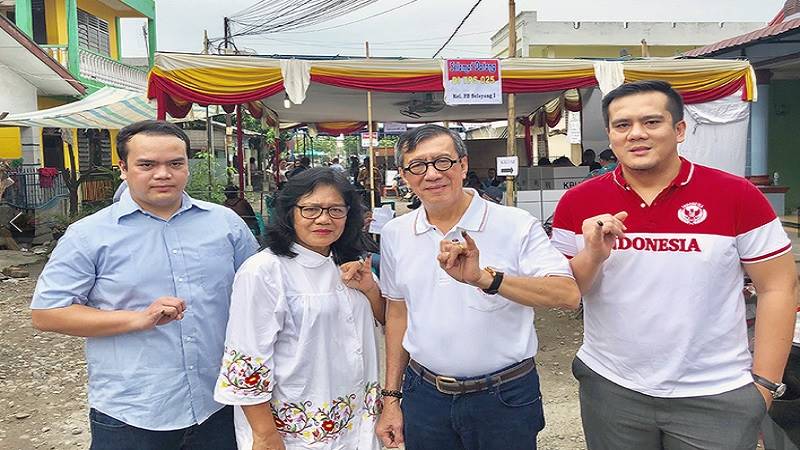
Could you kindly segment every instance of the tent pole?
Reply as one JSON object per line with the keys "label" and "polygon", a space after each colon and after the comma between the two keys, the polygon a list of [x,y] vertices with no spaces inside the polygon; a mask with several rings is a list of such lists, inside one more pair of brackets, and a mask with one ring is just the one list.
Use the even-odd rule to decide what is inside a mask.
{"label": "tent pole", "polygon": [[[516,156],[516,127],[515,96],[512,92],[508,94],[507,139],[507,156]],[[509,15],[508,32],[509,40],[507,58],[513,58],[516,54],[516,27],[515,0],[509,0]],[[513,177],[506,177],[506,195],[507,205],[514,206],[516,202]]]}
{"label": "tent pole", "polygon": [[244,162],[243,141],[242,118],[242,108],[240,104],[236,105],[237,115],[237,153],[238,165],[237,169],[239,172],[239,193],[241,199],[244,195],[245,184],[244,175]]}
{"label": "tent pole", "polygon": [[212,158],[214,157],[213,148],[213,128],[212,119],[210,114],[210,110],[209,106],[206,106],[206,117],[207,139],[207,152],[208,188],[208,194],[207,201],[211,201],[213,181],[212,164]]}
{"label": "tent pole", "polygon": [[[368,136],[369,168],[369,182],[370,180],[369,192],[370,206],[372,210],[376,207],[375,198],[375,180],[374,175],[375,159],[372,135],[373,131],[372,110],[372,100],[371,91],[367,90],[367,95],[368,130]],[[369,47],[369,43],[365,42],[366,58],[368,61],[370,56]]]}

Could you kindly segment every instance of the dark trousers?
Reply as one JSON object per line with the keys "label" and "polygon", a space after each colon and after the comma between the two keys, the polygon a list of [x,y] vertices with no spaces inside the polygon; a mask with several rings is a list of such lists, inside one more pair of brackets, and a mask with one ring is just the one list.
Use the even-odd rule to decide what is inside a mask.
{"label": "dark trousers", "polygon": [[652,397],[617,385],[594,372],[579,359],[575,358],[572,365],[573,372],[580,385],[579,389],[582,421],[588,450],[755,450],[759,427],[766,412],[764,399],[752,383],[725,393],[705,396],[673,398]]}
{"label": "dark trousers", "polygon": [[237,450],[233,421],[233,407],[227,406],[211,416],[201,424],[197,424],[183,429],[167,431],[153,431],[134,427],[94,409],[90,409],[90,423],[92,438],[90,450]]}
{"label": "dark trousers", "polygon": [[535,369],[523,377],[483,391],[461,395],[443,394],[408,367],[405,372],[403,386],[404,395],[401,405],[403,415],[406,450],[535,450],[537,433],[544,428],[544,417],[538,375]]}

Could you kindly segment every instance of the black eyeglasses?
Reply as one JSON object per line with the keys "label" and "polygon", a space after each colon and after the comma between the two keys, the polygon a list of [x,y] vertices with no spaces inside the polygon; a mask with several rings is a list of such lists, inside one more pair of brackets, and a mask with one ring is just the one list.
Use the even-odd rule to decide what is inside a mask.
{"label": "black eyeglasses", "polygon": [[302,217],[308,219],[318,219],[326,210],[330,218],[335,219],[341,219],[346,217],[349,210],[349,206],[336,206],[326,207],[293,205],[298,208]]}
{"label": "black eyeglasses", "polygon": [[454,165],[459,162],[462,157],[455,159],[451,159],[447,157],[441,157],[429,162],[421,161],[416,161],[403,168],[403,170],[414,175],[424,175],[430,166],[433,166],[438,172],[444,172],[450,169]]}

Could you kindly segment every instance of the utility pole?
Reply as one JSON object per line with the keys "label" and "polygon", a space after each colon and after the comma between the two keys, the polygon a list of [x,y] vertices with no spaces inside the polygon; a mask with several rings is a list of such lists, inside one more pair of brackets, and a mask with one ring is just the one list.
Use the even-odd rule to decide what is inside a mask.
{"label": "utility pole", "polygon": [[226,51],[226,55],[229,47],[230,35],[230,24],[228,16],[223,18],[224,28],[224,47]]}
{"label": "utility pole", "polygon": [[[515,102],[515,96],[512,92],[508,94],[507,137],[507,156],[516,156],[516,125]],[[516,25],[515,0],[509,0],[508,7],[509,11],[508,32],[509,40],[507,58],[514,58],[516,54]],[[506,203],[510,206],[514,206],[516,197],[514,187],[514,181],[513,177],[506,177]]]}

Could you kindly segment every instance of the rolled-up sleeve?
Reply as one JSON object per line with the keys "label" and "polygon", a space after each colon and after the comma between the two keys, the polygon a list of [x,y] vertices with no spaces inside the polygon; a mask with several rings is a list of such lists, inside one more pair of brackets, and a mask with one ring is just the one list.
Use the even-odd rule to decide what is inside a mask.
{"label": "rolled-up sleeve", "polygon": [[279,264],[262,253],[255,256],[244,263],[235,277],[231,300],[230,315],[227,327],[225,347],[222,364],[214,393],[214,399],[222,404],[237,405],[251,405],[263,403],[271,399],[274,385],[274,362],[275,344],[282,326],[285,313],[285,297]]}
{"label": "rolled-up sleeve", "polygon": [[48,261],[38,279],[30,308],[33,309],[49,309],[65,307],[75,304],[87,304],[89,294],[94,286],[96,278],[96,266],[94,260],[90,256],[91,249],[75,227],[69,227],[64,235],[59,240]]}

